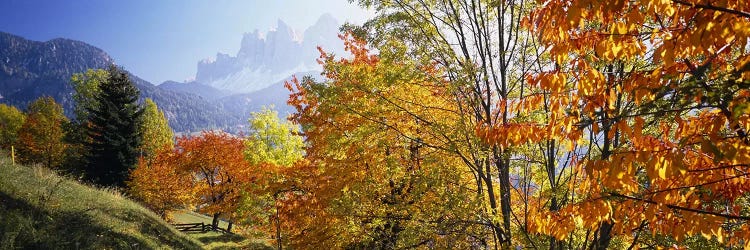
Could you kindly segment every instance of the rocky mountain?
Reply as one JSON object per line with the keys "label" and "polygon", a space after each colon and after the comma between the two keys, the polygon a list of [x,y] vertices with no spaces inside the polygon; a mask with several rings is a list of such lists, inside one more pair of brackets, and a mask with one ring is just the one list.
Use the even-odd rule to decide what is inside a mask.
{"label": "rocky mountain", "polygon": [[215,58],[200,61],[197,66],[196,81],[215,88],[235,93],[248,93],[266,88],[297,72],[320,71],[320,67],[315,60],[320,56],[317,49],[318,45],[326,50],[338,53],[343,51],[343,44],[338,38],[338,22],[331,15],[327,14],[320,17],[316,23],[307,29],[301,36],[285,23],[279,19],[276,28],[264,34],[257,30],[253,32],[244,34],[239,51],[234,56],[222,53],[218,53]]}
{"label": "rocky mountain", "polygon": [[[69,82],[72,75],[89,69],[105,68],[115,62],[107,53],[100,49],[80,41],[65,39],[54,39],[46,42],[32,41],[7,33],[0,32],[0,103],[7,103],[23,109],[31,102],[37,98],[44,95],[52,97],[63,106],[66,115],[72,116],[73,102],[72,98],[73,90]],[[180,92],[157,87],[146,81],[131,74],[131,79],[140,90],[142,97],[151,97],[165,113],[172,128],[177,131],[199,130],[205,128],[221,128],[238,124],[242,120],[239,116],[226,112],[221,105],[191,93]]]}
{"label": "rocky mountain", "polygon": [[[244,35],[237,55],[217,54],[216,58],[199,62],[195,81],[187,83],[168,81],[156,86],[132,74],[131,79],[140,90],[142,97],[151,97],[165,113],[172,128],[179,132],[213,129],[237,130],[247,123],[250,112],[259,110],[263,106],[274,106],[283,117],[294,111],[286,103],[289,93],[283,86],[284,81],[295,75],[299,78],[306,75],[318,76],[321,69],[315,60],[319,57],[318,46],[337,54],[343,52],[343,44],[338,38],[338,22],[330,15],[323,15],[300,35],[280,19],[276,28],[265,33],[255,31]],[[114,63],[113,59],[103,50],[80,41],[59,38],[44,42],[32,41],[10,34],[0,32],[0,103],[7,103],[23,109],[31,102],[42,95],[51,96],[61,104],[69,117],[73,115],[73,90],[69,82],[72,75],[90,69],[105,68]]]}

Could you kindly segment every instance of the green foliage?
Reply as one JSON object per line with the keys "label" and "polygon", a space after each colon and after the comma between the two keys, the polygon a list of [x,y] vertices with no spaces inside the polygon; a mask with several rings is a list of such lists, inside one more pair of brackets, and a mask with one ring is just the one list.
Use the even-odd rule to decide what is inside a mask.
{"label": "green foliage", "polygon": [[73,98],[75,102],[74,113],[78,122],[82,122],[88,120],[89,110],[95,109],[98,105],[95,97],[101,93],[100,87],[102,83],[108,80],[109,74],[106,70],[100,69],[90,69],[83,73],[74,74],[71,78],[70,84],[71,83],[75,91],[73,94]]}
{"label": "green foliage", "polygon": [[279,119],[277,111],[265,107],[259,112],[252,112],[250,122],[251,132],[246,143],[246,157],[253,166],[262,163],[284,166],[290,166],[296,161],[302,158],[303,150],[303,138],[299,135],[298,127],[289,122],[283,122]]}
{"label": "green foliage", "polygon": [[113,191],[95,189],[57,175],[48,169],[41,167],[12,166],[9,159],[0,155],[0,176],[13,178],[0,178],[0,249],[200,249],[202,244],[177,231],[149,210]]}
{"label": "green foliage", "polygon": [[95,99],[96,95],[100,94],[100,85],[108,79],[109,74],[106,70],[100,69],[90,69],[85,72],[74,74],[71,78],[70,83],[74,90],[72,97],[75,102],[73,112],[75,116],[75,120],[64,129],[68,132],[64,140],[68,145],[68,149],[66,155],[65,169],[76,175],[80,175],[82,165],[86,167],[86,145],[90,140],[87,135],[89,111],[95,109],[98,105]]}
{"label": "green foliage", "polygon": [[152,99],[148,98],[144,101],[143,116],[143,121],[141,124],[140,129],[143,140],[140,150],[142,155],[149,157],[156,153],[156,151],[162,148],[172,148],[174,144],[173,139],[174,135],[163,112],[159,110],[156,104]]}
{"label": "green foliage", "polygon": [[18,138],[18,133],[22,126],[25,121],[26,117],[21,111],[14,107],[3,104],[0,104],[0,148],[6,149],[15,144]]}
{"label": "green foliage", "polygon": [[41,97],[31,104],[28,108],[28,115],[18,134],[19,141],[18,150],[21,162],[25,164],[42,164],[48,168],[58,167],[63,163],[66,144],[62,141],[65,135],[62,126],[69,122],[63,113],[62,107],[54,101],[53,97]]}
{"label": "green foliage", "polygon": [[143,111],[137,102],[139,95],[139,91],[133,84],[126,73],[117,67],[113,66],[109,68],[109,78],[100,85],[100,92],[93,97],[97,105],[86,110],[90,113],[88,120],[87,134],[89,140],[86,146],[88,155],[87,160],[86,174],[88,179],[96,183],[107,186],[116,186],[123,187],[130,170],[135,166],[139,154],[138,149],[141,144],[141,137],[139,130]]}

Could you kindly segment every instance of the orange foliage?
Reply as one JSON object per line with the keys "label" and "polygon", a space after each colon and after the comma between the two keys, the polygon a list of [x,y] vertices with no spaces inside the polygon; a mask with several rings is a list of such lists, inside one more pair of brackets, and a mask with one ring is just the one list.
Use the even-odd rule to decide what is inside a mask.
{"label": "orange foliage", "polygon": [[[750,242],[747,222],[750,218],[746,209],[750,166],[750,110],[747,105],[750,85],[750,55],[746,52],[750,34],[750,5],[743,1],[572,1],[555,0],[546,2],[524,20],[526,26],[538,32],[542,44],[548,48],[555,66],[527,76],[531,92],[543,94],[550,109],[545,112],[551,118],[545,123],[521,124],[477,128],[477,135],[498,146],[521,145],[545,138],[576,146],[597,145],[576,163],[578,173],[569,184],[573,194],[570,198],[573,202],[557,211],[538,209],[530,212],[535,219],[528,228],[532,231],[564,239],[578,228],[596,230],[607,224],[612,226],[611,235],[629,238],[635,232],[646,231],[656,234],[669,235],[679,242],[687,237],[700,235],[726,245],[735,245]],[[539,100],[513,100],[509,106],[531,111],[542,109]]]}
{"label": "orange foliage", "polygon": [[412,65],[407,61],[371,54],[363,40],[342,35],[347,51],[351,52],[352,58],[335,58],[330,54],[321,53],[321,61],[327,81],[323,83],[293,79],[285,84],[291,93],[288,103],[298,109],[291,119],[303,127],[307,145],[305,159],[288,168],[279,168],[277,173],[285,178],[277,189],[286,191],[278,204],[282,219],[283,232],[290,235],[290,244],[303,248],[374,248],[381,246],[405,247],[429,242],[439,248],[469,246],[468,235],[482,227],[483,221],[475,222],[478,206],[469,188],[470,178],[455,151],[445,149],[451,137],[460,132],[454,104],[445,85],[434,77],[436,69],[430,65]]}
{"label": "orange foliage", "polygon": [[174,150],[163,150],[158,153],[150,165],[143,160],[131,174],[130,186],[133,192],[151,206],[161,211],[187,204],[197,205],[201,212],[212,214],[222,214],[232,216],[240,202],[240,196],[246,185],[254,180],[248,163],[244,158],[243,152],[244,148],[243,139],[221,132],[202,132],[200,136],[190,137],[185,136],[178,138]]}

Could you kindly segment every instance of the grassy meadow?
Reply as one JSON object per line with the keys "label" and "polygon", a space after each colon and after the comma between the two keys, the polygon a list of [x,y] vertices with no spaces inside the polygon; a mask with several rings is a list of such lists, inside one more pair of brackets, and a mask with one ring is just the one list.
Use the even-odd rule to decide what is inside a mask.
{"label": "grassy meadow", "polygon": [[[75,181],[58,175],[52,170],[37,166],[13,165],[8,157],[2,155],[0,159],[0,249],[238,249],[259,249],[268,248],[264,244],[252,241],[237,235],[225,235],[215,232],[196,234],[186,234],[178,231],[151,211],[114,190],[93,188]],[[182,220],[195,220],[198,215],[189,215]]]}
{"label": "grassy meadow", "polygon": [[[204,248],[209,249],[275,249],[269,246],[272,242],[264,240],[249,239],[237,234],[226,234],[214,231],[201,233],[193,232],[185,233],[190,237],[204,244]],[[175,223],[203,223],[209,225],[211,224],[212,218],[202,214],[186,211],[173,211],[171,215]],[[225,220],[219,220],[219,227],[223,228],[227,228],[228,224]]]}

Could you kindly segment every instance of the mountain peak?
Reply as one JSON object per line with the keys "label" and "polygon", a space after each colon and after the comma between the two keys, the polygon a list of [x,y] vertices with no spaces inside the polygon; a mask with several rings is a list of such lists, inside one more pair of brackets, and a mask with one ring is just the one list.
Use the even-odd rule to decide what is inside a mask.
{"label": "mountain peak", "polygon": [[285,22],[282,19],[278,18],[277,21],[276,30],[279,31],[287,30],[291,30],[291,27]]}
{"label": "mountain peak", "polygon": [[315,60],[319,55],[316,47],[321,46],[331,52],[343,51],[343,44],[338,38],[338,21],[330,14],[325,14],[317,19],[315,24],[306,29],[303,36],[295,32],[287,23],[280,19],[277,20],[277,26],[269,31],[264,35],[257,30],[243,35],[240,48],[236,56],[218,56],[214,62],[206,60],[199,62],[195,80],[218,89],[239,93],[247,93],[264,88],[296,72],[319,71],[320,67]]}
{"label": "mountain peak", "polygon": [[335,18],[329,13],[324,13],[326,14],[321,15],[313,26],[316,26],[330,24],[338,24],[338,20]]}

